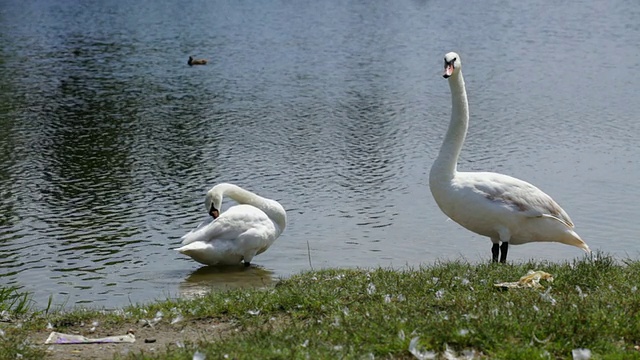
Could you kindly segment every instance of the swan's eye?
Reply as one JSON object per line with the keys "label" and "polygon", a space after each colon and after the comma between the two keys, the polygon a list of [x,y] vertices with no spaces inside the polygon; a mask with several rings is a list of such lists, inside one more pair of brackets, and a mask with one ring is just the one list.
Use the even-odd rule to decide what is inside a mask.
{"label": "swan's eye", "polygon": [[452,62],[455,62],[457,59],[457,57],[454,57],[452,60]]}

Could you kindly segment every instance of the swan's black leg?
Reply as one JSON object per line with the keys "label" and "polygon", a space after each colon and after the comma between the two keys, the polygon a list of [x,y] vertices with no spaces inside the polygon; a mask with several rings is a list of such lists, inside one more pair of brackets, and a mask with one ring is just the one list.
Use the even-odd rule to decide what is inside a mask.
{"label": "swan's black leg", "polygon": [[246,262],[245,260],[244,265],[245,267],[249,267],[250,266],[250,262]]}
{"label": "swan's black leg", "polygon": [[500,247],[501,254],[500,255],[500,261],[501,263],[505,263],[506,261],[509,243],[507,242],[503,242]]}
{"label": "swan's black leg", "polygon": [[499,245],[498,243],[494,243],[491,250],[492,252],[492,262],[498,262],[499,248],[500,250]]}

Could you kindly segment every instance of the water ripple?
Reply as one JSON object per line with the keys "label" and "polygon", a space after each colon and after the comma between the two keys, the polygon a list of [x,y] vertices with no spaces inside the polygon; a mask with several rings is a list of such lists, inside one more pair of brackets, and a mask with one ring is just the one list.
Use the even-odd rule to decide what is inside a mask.
{"label": "water ripple", "polygon": [[[55,303],[113,307],[163,297],[248,284],[255,286],[309,267],[309,255],[315,266],[401,266],[436,259],[486,253],[486,242],[445,220],[428,193],[428,173],[449,122],[450,96],[440,73],[442,53],[453,46],[463,54],[471,111],[469,134],[461,155],[460,170],[497,170],[529,180],[555,196],[567,208],[592,248],[605,247],[614,251],[634,251],[636,195],[632,191],[638,168],[637,122],[640,57],[635,42],[639,34],[636,5],[620,0],[607,7],[582,1],[549,5],[492,2],[452,8],[452,17],[461,19],[456,39],[441,30],[451,26],[432,2],[281,2],[229,3],[216,1],[173,4],[165,1],[70,3],[51,1],[3,5],[0,44],[0,241],[0,277],[4,283],[21,285],[43,305],[53,293]],[[171,250],[206,215],[202,197],[213,184],[224,181],[233,182],[281,202],[290,216],[286,233],[257,261],[265,268],[228,272],[196,270],[197,264]],[[557,260],[576,255],[569,248],[536,247],[536,254]],[[185,62],[188,54],[210,58],[208,66],[188,67]],[[532,253],[514,246],[514,260]],[[609,239],[619,239],[614,248]]]}

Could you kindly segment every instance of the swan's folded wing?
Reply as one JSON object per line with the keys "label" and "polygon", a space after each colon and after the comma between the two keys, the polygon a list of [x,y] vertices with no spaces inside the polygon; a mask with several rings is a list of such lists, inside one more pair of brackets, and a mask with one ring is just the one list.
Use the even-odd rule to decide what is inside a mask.
{"label": "swan's folded wing", "polygon": [[483,182],[476,182],[475,186],[476,190],[489,200],[500,204],[529,217],[546,217],[554,219],[563,223],[570,228],[574,227],[573,223],[566,212],[548,195],[536,187],[524,181],[505,175],[494,173],[477,173],[480,174],[487,174]]}
{"label": "swan's folded wing", "polygon": [[210,241],[213,239],[232,239],[238,236],[243,231],[238,226],[234,224],[231,218],[219,216],[219,218],[211,222],[205,226],[201,226],[191,231],[182,237],[182,245],[187,245],[191,243],[200,241],[203,242]]}
{"label": "swan's folded wing", "polygon": [[185,241],[184,240],[184,239],[189,237],[193,235],[192,234],[198,231],[204,227],[208,226],[214,220],[211,216],[207,216],[196,228],[190,231],[186,234],[181,237],[181,240]]}
{"label": "swan's folded wing", "polygon": [[265,222],[270,222],[270,220],[264,212],[252,206],[246,205],[238,205],[230,208],[213,221],[207,224],[202,224],[197,228],[182,237],[182,245],[186,245],[197,241],[201,241],[205,242],[217,239],[223,239],[232,240],[237,238],[242,234]]}

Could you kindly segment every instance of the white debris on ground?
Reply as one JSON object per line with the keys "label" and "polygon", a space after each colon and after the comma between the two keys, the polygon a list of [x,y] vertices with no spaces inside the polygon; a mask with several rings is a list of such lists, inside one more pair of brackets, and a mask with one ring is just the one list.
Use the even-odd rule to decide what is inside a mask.
{"label": "white debris on ground", "polygon": [[178,314],[171,322],[171,324],[175,324],[182,321],[184,319],[182,315]]}
{"label": "white debris on ground", "polygon": [[540,294],[540,295],[542,299],[551,303],[551,305],[556,305],[557,301],[550,295],[551,287],[549,287],[544,293]]}
{"label": "white debris on ground", "polygon": [[419,337],[414,337],[410,342],[408,351],[413,355],[419,360],[429,360],[436,359],[436,353],[432,351],[417,348],[419,347],[418,340],[419,342]]}
{"label": "white debris on ground", "polygon": [[572,359],[575,360],[587,360],[591,359],[592,355],[591,351],[588,349],[583,348],[579,348],[577,349],[573,349],[572,352]]}
{"label": "white debris on ground", "polygon": [[[158,311],[155,316],[152,320],[142,319],[139,322],[144,326],[148,326],[152,328],[163,319],[163,313],[160,311]],[[147,312],[145,311],[144,311],[145,313]]]}
{"label": "white debris on ground", "polygon": [[[411,339],[408,350],[416,359],[421,360],[433,360],[438,358],[438,354],[434,351],[423,349],[419,344],[419,338],[417,336]],[[442,354],[441,359],[452,360],[472,360],[476,358],[477,353],[475,350],[469,349],[462,350],[459,354],[454,350],[449,347],[448,344],[445,344],[445,350]]]}

